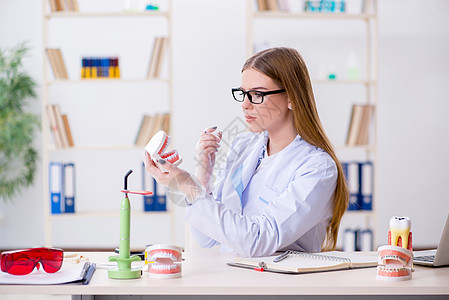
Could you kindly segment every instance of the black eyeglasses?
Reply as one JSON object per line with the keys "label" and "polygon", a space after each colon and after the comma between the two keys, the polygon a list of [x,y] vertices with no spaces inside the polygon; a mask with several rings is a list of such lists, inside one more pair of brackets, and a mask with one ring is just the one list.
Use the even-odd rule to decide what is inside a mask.
{"label": "black eyeglasses", "polygon": [[285,92],[285,89],[281,89],[272,91],[266,91],[266,92],[250,90],[249,91],[245,91],[240,88],[232,88],[231,90],[234,99],[239,102],[243,102],[246,94],[246,97],[247,95],[249,101],[254,104],[260,104],[264,101],[264,96],[268,95],[281,93]]}

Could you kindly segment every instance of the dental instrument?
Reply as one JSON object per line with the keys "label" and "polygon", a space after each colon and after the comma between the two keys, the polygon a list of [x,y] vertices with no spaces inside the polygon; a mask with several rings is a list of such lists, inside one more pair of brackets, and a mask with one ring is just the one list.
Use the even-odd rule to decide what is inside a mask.
{"label": "dental instrument", "polygon": [[120,229],[119,252],[119,256],[110,256],[109,261],[117,262],[117,268],[115,268],[108,270],[108,277],[114,279],[134,279],[142,277],[142,272],[141,268],[132,268],[131,265],[133,261],[141,261],[141,258],[137,255],[130,256],[130,210],[131,212],[130,202],[128,197],[128,193],[135,194],[151,194],[151,192],[143,191],[132,191],[128,190],[128,176],[133,172],[129,169],[124,178],[124,189],[121,191],[124,192],[124,197],[122,198],[120,212]]}

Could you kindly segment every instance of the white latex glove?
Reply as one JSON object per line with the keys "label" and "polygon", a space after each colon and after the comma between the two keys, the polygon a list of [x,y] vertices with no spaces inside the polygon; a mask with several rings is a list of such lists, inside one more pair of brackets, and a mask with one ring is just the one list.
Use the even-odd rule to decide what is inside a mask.
{"label": "white latex glove", "polygon": [[196,160],[195,177],[199,182],[206,190],[208,194],[213,191],[212,173],[215,164],[216,154],[220,145],[222,134],[220,131],[216,131],[217,127],[210,127],[205,129],[198,141],[196,145]]}
{"label": "white latex glove", "polygon": [[164,172],[155,164],[148,152],[145,152],[144,159],[145,168],[158,183],[166,186],[173,190],[178,191],[184,194],[188,198],[190,205],[197,198],[201,195],[204,190],[199,183],[198,184],[190,174],[190,173],[162,159],[157,162],[162,165],[166,172]]}

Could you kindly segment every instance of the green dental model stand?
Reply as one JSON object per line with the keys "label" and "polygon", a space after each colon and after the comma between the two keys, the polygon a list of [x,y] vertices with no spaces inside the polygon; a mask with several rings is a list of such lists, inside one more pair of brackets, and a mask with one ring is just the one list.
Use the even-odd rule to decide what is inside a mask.
{"label": "green dental model stand", "polygon": [[127,190],[127,180],[128,176],[133,172],[130,169],[125,176],[124,183],[124,196],[121,202],[120,217],[120,231],[119,252],[119,256],[110,256],[108,261],[116,261],[118,265],[118,268],[109,270],[108,273],[109,278],[116,279],[134,279],[142,277],[142,272],[140,269],[136,269],[132,270],[131,265],[132,261],[141,261],[140,257],[137,255],[130,256],[130,204],[128,196],[128,193],[141,193],[137,192],[132,192]]}

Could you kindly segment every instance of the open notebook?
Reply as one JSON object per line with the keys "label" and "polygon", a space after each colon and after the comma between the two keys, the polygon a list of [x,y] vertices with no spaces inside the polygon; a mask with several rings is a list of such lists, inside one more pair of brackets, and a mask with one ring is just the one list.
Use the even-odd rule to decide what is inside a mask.
{"label": "open notebook", "polygon": [[329,271],[355,268],[376,267],[378,260],[377,253],[369,254],[358,252],[344,252],[336,251],[317,253],[311,253],[292,251],[288,251],[282,255],[282,259],[277,262],[273,261],[280,256],[273,256],[254,258],[244,258],[236,257],[235,262],[228,265],[241,267],[252,268],[259,270],[296,274],[299,273],[305,273]]}

